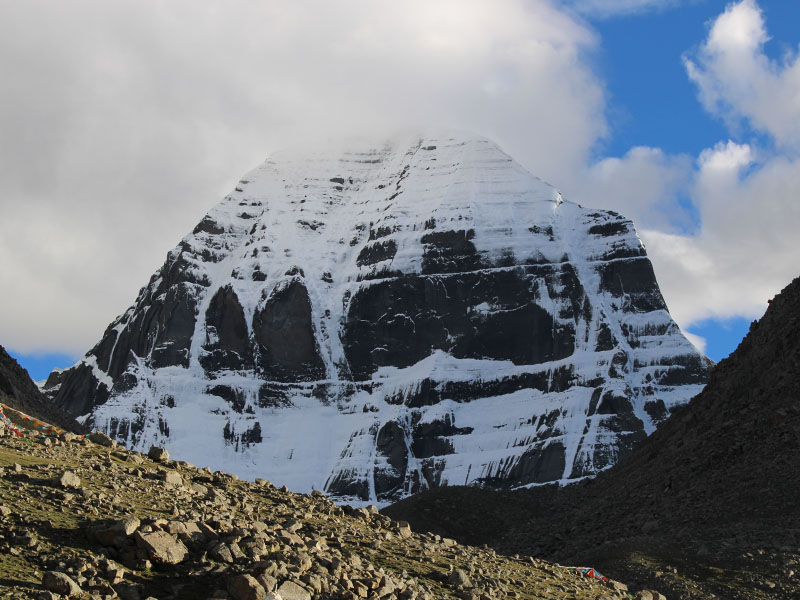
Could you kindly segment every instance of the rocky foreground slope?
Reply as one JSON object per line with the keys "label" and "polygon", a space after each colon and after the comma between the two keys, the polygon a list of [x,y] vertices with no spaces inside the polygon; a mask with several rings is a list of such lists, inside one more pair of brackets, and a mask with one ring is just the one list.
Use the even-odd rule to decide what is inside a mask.
{"label": "rocky foreground slope", "polygon": [[372,509],[339,507],[318,492],[307,495],[293,494],[266,481],[244,482],[231,475],[172,460],[158,448],[146,456],[117,446],[105,435],[93,434],[90,439],[19,437],[0,427],[0,598],[75,598],[264,600],[365,599],[369,600],[462,598],[471,600],[516,599],[611,599],[629,597],[618,582],[601,583],[569,569],[527,557],[508,559],[489,549],[469,548],[435,534],[413,534],[406,523],[396,522]]}
{"label": "rocky foreground slope", "polygon": [[796,279],[772,300],[764,316],[754,324],[736,351],[714,368],[708,386],[685,407],[676,412],[628,458],[595,480],[561,489],[540,489],[499,494],[468,488],[454,488],[421,495],[388,508],[388,514],[411,521],[416,530],[431,530],[473,543],[488,543],[499,551],[528,553],[553,560],[589,562],[613,575],[668,590],[670,597],[740,600],[800,598],[800,412],[800,279]]}
{"label": "rocky foreground slope", "polygon": [[684,337],[668,312],[644,249],[630,221],[611,211],[587,209],[563,199],[557,190],[534,177],[490,141],[471,135],[445,134],[340,148],[277,153],[252,172],[174,248],[131,307],[110,325],[99,342],[73,367],[50,378],[47,391],[65,411],[137,450],[158,444],[188,459],[251,478],[268,477],[299,491],[321,490],[346,501],[386,503],[427,488],[472,483],[501,488],[580,479],[607,468],[653,431],[677,405],[687,402],[706,382],[710,363]]}

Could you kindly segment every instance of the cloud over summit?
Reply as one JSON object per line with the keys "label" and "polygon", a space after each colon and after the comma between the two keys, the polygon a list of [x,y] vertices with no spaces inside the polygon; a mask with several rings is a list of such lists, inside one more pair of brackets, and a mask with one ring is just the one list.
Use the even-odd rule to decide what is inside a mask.
{"label": "cloud over summit", "polygon": [[[800,143],[800,68],[796,52],[773,61],[762,52],[769,36],[763,13],[754,0],[731,4],[709,27],[707,38],[683,61],[705,109],[731,126],[731,139],[712,140],[700,155],[670,154],[655,144],[630,148],[620,156],[594,156],[600,140],[613,135],[606,117],[610,100],[595,63],[604,41],[584,18],[607,18],[678,7],[671,0],[551,1],[412,0],[402,3],[365,0],[231,3],[77,0],[68,4],[31,0],[0,3],[0,66],[4,72],[0,118],[0,253],[0,280],[14,283],[0,310],[0,342],[20,352],[50,349],[80,354],[99,338],[104,326],[127,307],[172,246],[248,171],[274,150],[319,139],[432,127],[466,129],[493,139],[530,170],[582,204],[615,209],[636,220],[670,307],[682,326],[708,316],[757,315],[767,298],[794,276],[799,256],[792,237],[800,226],[795,190],[800,189],[797,148]],[[740,133],[749,127],[761,135],[757,140]]]}
{"label": "cloud over summit", "polygon": [[69,3],[32,2],[0,4],[0,64],[4,73],[0,145],[0,251],[9,258],[0,264],[0,279],[14,282],[15,293],[5,299],[0,324],[3,343],[21,351],[48,348],[83,353],[113,317],[123,311],[172,246],[248,171],[274,150],[309,140],[432,126],[468,129],[492,137],[539,175],[557,182],[581,166],[593,141],[605,132],[602,85],[582,58],[599,43],[594,32],[547,1],[412,0],[401,4],[385,1],[349,0],[333,3],[316,0],[294,3],[219,3],[135,1],[107,2],[80,0]]}

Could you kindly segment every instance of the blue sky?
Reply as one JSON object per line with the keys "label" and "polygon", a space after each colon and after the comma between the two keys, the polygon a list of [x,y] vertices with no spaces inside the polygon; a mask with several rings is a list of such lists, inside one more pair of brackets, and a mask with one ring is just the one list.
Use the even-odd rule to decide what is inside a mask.
{"label": "blue sky", "polygon": [[[721,119],[709,114],[697,100],[697,88],[688,77],[681,56],[697,48],[705,37],[710,23],[731,3],[707,0],[687,3],[683,6],[596,20],[592,24],[602,39],[602,49],[598,57],[598,67],[608,87],[611,103],[609,112],[612,134],[596,151],[601,155],[620,155],[633,146],[657,146],[673,154],[686,153],[696,156],[719,140],[731,139],[742,144],[754,139],[761,145],[772,146],[769,137],[743,123],[738,130],[730,131]],[[765,55],[778,61],[788,51],[795,51],[800,41],[800,2],[782,1],[760,2],[771,37],[764,47]],[[736,348],[749,329],[752,318],[738,316],[727,318],[709,318],[694,322],[689,330],[706,341],[705,353],[716,362],[724,358]],[[689,228],[697,227],[698,216],[693,212]]]}
{"label": "blue sky", "polygon": [[[695,48],[705,39],[709,23],[731,3],[725,1],[699,0],[674,8],[591,21],[601,38],[602,49],[598,54],[598,68],[608,87],[611,99],[609,112],[612,134],[598,152],[604,155],[622,155],[632,146],[657,146],[669,152],[697,154],[717,141],[729,138],[742,143],[755,135],[764,143],[770,143],[767,138],[747,127],[741,132],[731,132],[720,120],[709,114],[697,100],[697,89],[687,76],[681,57]],[[762,7],[771,39],[763,46],[766,55],[778,61],[787,50],[795,50],[800,40],[800,3],[786,0],[762,1],[758,4]]]}
{"label": "blue sky", "polygon": [[402,10],[390,3],[353,0],[336,5],[310,0],[278,10],[269,3],[232,8],[210,3],[101,2],[82,0],[68,9],[36,2],[0,5],[0,65],[9,76],[0,119],[0,207],[6,217],[0,225],[0,280],[15,282],[17,293],[5,298],[0,317],[0,342],[39,380],[54,367],[68,367],[98,339],[106,325],[129,305],[166,253],[237,180],[271,151],[315,133],[329,136],[431,124],[472,130],[497,140],[507,152],[580,203],[618,210],[633,219],[653,261],[663,293],[677,322],[714,361],[729,355],[772,296],[797,275],[800,171],[800,61],[800,2],[781,0],[595,0],[409,1]]}

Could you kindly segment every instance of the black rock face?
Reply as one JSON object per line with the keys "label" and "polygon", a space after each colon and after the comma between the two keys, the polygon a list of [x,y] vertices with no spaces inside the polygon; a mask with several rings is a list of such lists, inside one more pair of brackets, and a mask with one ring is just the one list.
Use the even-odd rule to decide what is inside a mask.
{"label": "black rock face", "polygon": [[248,329],[243,309],[235,292],[229,284],[218,289],[211,301],[206,312],[206,342],[203,347],[204,352],[200,357],[200,362],[206,371],[212,372],[228,369],[234,370],[253,369],[253,360]]}
{"label": "black rock face", "polygon": [[264,379],[280,381],[312,381],[324,378],[324,368],[312,326],[311,305],[307,290],[300,280],[294,279],[285,287],[274,292],[256,312],[253,319],[253,337],[256,344],[256,353],[258,357],[258,370]]}
{"label": "black rock face", "polygon": [[364,148],[333,156],[278,155],[249,175],[176,246],[128,311],[115,320],[80,364],[53,379],[52,396],[70,415],[90,414],[90,422],[137,449],[155,444],[196,453],[184,459],[296,486],[298,490],[322,489],[345,500],[387,502],[429,487],[466,483],[502,488],[583,478],[607,467],[626,454],[702,387],[711,364],[689,344],[667,312],[650,263],[630,221],[610,211],[587,210],[563,200],[557,191],[532,177],[488,140],[457,137]]}
{"label": "black rock face", "polygon": [[[405,367],[422,360],[434,350],[442,350],[457,358],[509,360],[516,364],[535,364],[566,358],[574,350],[574,330],[568,325],[556,324],[553,316],[535,303],[535,287],[543,275],[552,278],[554,283],[561,283],[562,273],[543,273],[543,269],[534,267],[520,267],[516,269],[476,273],[465,272],[440,277],[410,276],[389,279],[359,290],[352,298],[343,330],[342,339],[348,362],[356,378],[368,378],[378,367],[387,365]],[[491,303],[495,310],[487,314],[475,308],[484,303]],[[579,287],[574,290],[577,295],[582,293]]]}
{"label": "black rock face", "polygon": [[380,430],[376,439],[376,452],[378,457],[386,460],[386,466],[376,464],[374,480],[376,488],[376,494],[382,497],[401,497],[408,463],[408,449],[405,442],[405,431],[397,422],[389,421]]}
{"label": "black rock face", "polygon": [[475,236],[475,230],[463,231],[451,231],[430,232],[422,236],[420,240],[424,247],[422,265],[423,274],[442,273],[465,272],[476,270],[481,267],[481,261],[475,246],[471,241]]}
{"label": "black rock face", "polygon": [[68,371],[62,382],[57,395],[76,399],[70,406],[70,416],[76,416],[85,415],[97,406],[104,404],[108,399],[111,391],[104,382],[98,381],[91,366],[80,364]]}

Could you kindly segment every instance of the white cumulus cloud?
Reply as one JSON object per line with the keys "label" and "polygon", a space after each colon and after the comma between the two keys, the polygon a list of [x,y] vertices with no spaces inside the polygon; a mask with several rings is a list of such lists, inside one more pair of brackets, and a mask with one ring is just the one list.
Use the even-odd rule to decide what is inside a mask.
{"label": "white cumulus cloud", "polygon": [[[784,157],[773,157],[752,167],[748,159],[749,148],[729,142],[704,152],[699,160],[692,196],[699,208],[701,224],[694,236],[644,229],[641,234],[673,312],[684,327],[708,317],[726,318],[736,316],[759,317],[766,306],[766,301],[800,274],[800,247],[797,243],[797,232],[800,228],[800,204],[797,200],[797,191],[800,187],[800,161]],[[684,290],[674,294],[670,290]]]}
{"label": "white cumulus cloud", "polygon": [[787,55],[780,65],[763,55],[763,45],[769,38],[760,8],[754,0],[745,0],[731,5],[713,21],[695,59],[684,58],[688,76],[696,83],[704,106],[712,115],[725,117],[733,135],[742,131],[737,125],[743,118],[775,143],[774,149],[766,148],[759,142],[723,140],[702,151],[693,161],[684,155],[672,156],[656,148],[635,148],[620,158],[604,158],[589,168],[575,190],[577,198],[585,204],[616,209],[633,218],[651,259],[670,311],[684,330],[706,318],[760,317],[768,300],[800,273],[800,244],[796,243],[800,224],[800,155],[800,99],[797,55]]}
{"label": "white cumulus cloud", "polygon": [[592,144],[606,132],[603,87],[585,59],[599,43],[594,32],[548,0],[411,0],[401,3],[382,0],[223,3],[188,0],[76,0],[70,3],[30,0],[0,3],[0,86],[3,109],[0,113],[0,278],[5,290],[0,318],[0,342],[18,351],[50,349],[82,353],[97,340],[106,324],[127,307],[170,249],[239,179],[272,151],[310,139],[433,126],[471,130],[494,139],[541,177],[557,183],[582,168]]}
{"label": "white cumulus cloud", "polygon": [[701,336],[688,332],[684,331],[683,334],[695,347],[700,352],[704,354],[707,346],[707,340]]}
{"label": "white cumulus cloud", "polygon": [[669,231],[691,227],[690,218],[678,201],[688,190],[692,177],[692,159],[687,155],[670,155],[657,148],[639,146],[631,149],[624,156],[603,158],[567,180],[563,186],[568,196],[598,207],[611,208],[634,220],[637,226],[655,227]]}
{"label": "white cumulus cloud", "polygon": [[771,60],[765,53],[764,45],[769,39],[762,12],[755,0],[743,0],[729,6],[713,23],[705,42],[695,56],[686,56],[684,62],[689,76],[697,84],[701,101],[710,112],[724,118],[733,126],[744,119],[755,129],[770,134],[778,144],[800,150],[800,57],[796,51],[785,54],[780,61]]}
{"label": "white cumulus cloud", "polygon": [[[587,171],[575,196],[584,204],[614,209],[632,218],[645,245],[671,313],[684,330],[706,318],[759,317],[766,307],[766,302],[800,273],[800,246],[796,242],[800,224],[800,160],[781,155],[762,155],[747,144],[740,144],[729,140],[702,151],[693,163],[684,156],[671,156],[656,149],[637,149],[620,158],[601,160]],[[677,200],[682,197],[693,207],[693,212],[682,212]]]}

